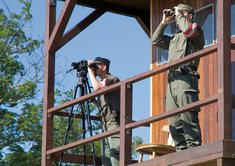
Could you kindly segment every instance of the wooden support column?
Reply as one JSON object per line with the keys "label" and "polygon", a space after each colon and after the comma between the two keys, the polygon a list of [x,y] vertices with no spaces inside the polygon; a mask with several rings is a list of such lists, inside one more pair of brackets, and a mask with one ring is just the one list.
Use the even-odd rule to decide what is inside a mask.
{"label": "wooden support column", "polygon": [[221,159],[217,159],[217,166],[231,166],[235,165],[235,159],[231,158],[219,158]]}
{"label": "wooden support column", "polygon": [[145,32],[149,38],[150,36],[150,22],[148,18],[149,17],[145,17],[144,16],[140,17],[136,17],[136,19],[139,24]]}
{"label": "wooden support column", "polygon": [[53,164],[50,158],[51,157],[46,155],[47,151],[47,150],[52,149],[53,142],[52,141],[53,137],[52,132],[53,134],[53,119],[52,117],[48,117],[48,109],[52,107],[53,107],[54,99],[54,83],[55,63],[55,55],[54,53],[50,53],[48,47],[48,43],[53,29],[55,25],[56,19],[56,0],[46,0],[46,32],[45,41],[44,62],[44,90],[43,111],[43,120],[42,141],[42,160],[41,165],[44,166],[50,166]]}
{"label": "wooden support column", "polygon": [[63,35],[57,48],[57,50],[62,47],[80,33],[86,28],[93,23],[101,16],[106,12],[103,10],[97,9],[94,11],[88,16],[80,22],[77,24],[71,29]]}
{"label": "wooden support column", "polygon": [[63,9],[62,9],[59,17],[57,22],[56,23],[55,28],[54,26],[53,31],[50,37],[50,39],[47,44],[48,46],[48,50],[51,52],[56,52],[56,50],[64,32],[67,25],[69,21],[70,17],[72,14],[74,8],[77,2],[77,0],[66,0],[64,4],[64,5]]}
{"label": "wooden support column", "polygon": [[132,121],[132,84],[128,84],[124,83],[121,86],[121,92],[120,90],[121,96],[120,94],[121,99],[121,103],[120,118],[120,166],[131,164],[131,155],[132,137],[132,131],[130,130],[125,130],[125,124],[131,123]]}
{"label": "wooden support column", "polygon": [[218,18],[217,22],[218,26],[218,77],[218,92],[219,96],[218,103],[218,125],[219,133],[218,137],[220,140],[225,139],[231,139],[232,137],[232,117],[231,96],[231,33],[230,24],[231,26],[230,19],[231,15],[230,0],[219,0],[218,3]]}

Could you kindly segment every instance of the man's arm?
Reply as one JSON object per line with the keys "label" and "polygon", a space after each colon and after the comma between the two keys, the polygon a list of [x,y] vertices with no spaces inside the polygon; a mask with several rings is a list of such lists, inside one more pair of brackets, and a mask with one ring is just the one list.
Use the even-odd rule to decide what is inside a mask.
{"label": "man's arm", "polygon": [[98,80],[97,80],[94,72],[96,72],[90,67],[88,67],[88,71],[90,78],[92,86],[94,90],[95,91],[99,89],[100,89]]}
{"label": "man's arm", "polygon": [[183,15],[179,10],[178,8],[175,8],[175,18],[178,25],[181,31],[183,32],[185,36],[191,40],[200,40],[198,39],[203,38],[203,32],[201,28],[196,22],[192,22],[186,19]]}
{"label": "man's arm", "polygon": [[173,19],[174,15],[170,16],[166,16],[164,13],[164,11],[169,10],[171,9],[166,9],[163,11],[163,15],[161,23],[159,25],[153,34],[151,38],[151,42],[152,44],[157,46],[158,47],[163,49],[167,49],[168,51],[170,41],[170,37],[165,35],[164,36],[164,31],[167,26],[168,23]]}
{"label": "man's arm", "polygon": [[[88,60],[88,71],[90,78],[91,83],[94,90],[95,91],[101,88],[100,84],[101,84],[96,78],[95,73],[95,69],[91,67],[90,68],[90,64],[94,61]],[[100,103],[94,98],[92,99],[91,100],[91,101],[95,106],[99,108],[100,107]]]}
{"label": "man's arm", "polygon": [[95,69],[91,67],[90,68],[90,64],[94,61],[88,60],[88,71],[90,78],[92,86],[94,90],[95,91],[105,86],[105,83],[106,79],[103,79],[100,83],[96,78],[95,73]]}

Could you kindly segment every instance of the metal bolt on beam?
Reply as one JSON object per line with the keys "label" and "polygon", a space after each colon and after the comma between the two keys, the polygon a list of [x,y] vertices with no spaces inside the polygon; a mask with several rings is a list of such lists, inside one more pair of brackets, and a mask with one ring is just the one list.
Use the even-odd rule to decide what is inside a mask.
{"label": "metal bolt on beam", "polygon": [[131,134],[130,129],[127,129],[126,132],[126,134]]}
{"label": "metal bolt on beam", "polygon": [[52,116],[49,112],[48,117],[48,118],[52,118]]}
{"label": "metal bolt on beam", "polygon": [[127,88],[130,88],[128,89],[132,88],[132,84],[128,83],[130,84],[127,84]]}
{"label": "metal bolt on beam", "polygon": [[50,160],[51,159],[51,155],[47,155],[47,159]]}
{"label": "metal bolt on beam", "polygon": [[52,6],[56,6],[56,0],[50,0],[50,5]]}

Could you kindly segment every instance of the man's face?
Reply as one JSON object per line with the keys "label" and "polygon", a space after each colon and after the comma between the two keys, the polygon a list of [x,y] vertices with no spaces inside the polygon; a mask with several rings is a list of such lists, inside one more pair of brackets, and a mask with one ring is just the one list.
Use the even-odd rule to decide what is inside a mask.
{"label": "man's face", "polygon": [[101,63],[96,63],[97,68],[95,70],[95,75],[97,76],[101,76],[102,74],[105,70],[104,66],[105,67],[106,66]]}
{"label": "man's face", "polygon": [[191,14],[187,11],[182,11],[182,13],[183,17],[187,19],[188,21],[192,21],[192,14]]}
{"label": "man's face", "polygon": [[[189,21],[190,22],[192,22],[193,15],[188,12],[184,10],[182,11],[181,12],[183,17]],[[176,22],[176,26],[179,28],[178,22]]]}

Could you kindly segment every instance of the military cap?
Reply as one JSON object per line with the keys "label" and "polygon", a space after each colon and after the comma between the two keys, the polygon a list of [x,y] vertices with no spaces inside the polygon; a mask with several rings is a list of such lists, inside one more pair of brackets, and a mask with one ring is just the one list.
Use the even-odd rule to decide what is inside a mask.
{"label": "military cap", "polygon": [[101,63],[105,65],[109,68],[110,62],[108,59],[100,57],[96,57],[94,61],[92,62],[95,63]]}
{"label": "military cap", "polygon": [[187,11],[189,13],[194,13],[194,11],[191,6],[183,4],[179,4],[178,7],[179,9],[183,11]]}

